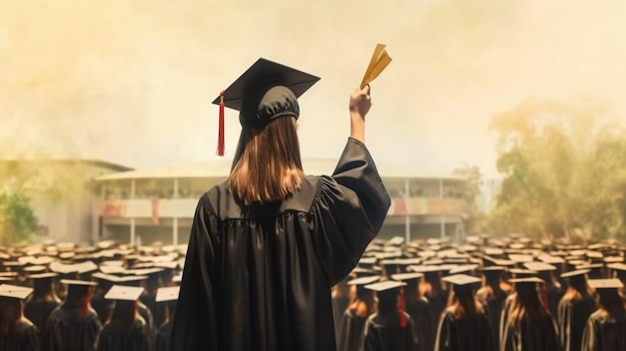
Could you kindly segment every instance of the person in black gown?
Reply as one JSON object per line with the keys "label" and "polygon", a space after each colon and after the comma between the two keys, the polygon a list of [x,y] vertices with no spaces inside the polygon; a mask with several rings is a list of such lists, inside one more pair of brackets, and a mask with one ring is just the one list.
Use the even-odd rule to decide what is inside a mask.
{"label": "person in black gown", "polygon": [[449,293],[446,285],[442,278],[442,272],[445,267],[435,266],[413,266],[411,267],[414,272],[423,273],[424,277],[420,282],[419,291],[419,295],[425,298],[428,302],[428,306],[431,322],[431,336],[430,338],[434,344],[436,337],[438,325],[440,317],[448,303]]}
{"label": "person in black gown", "polygon": [[367,319],[371,314],[375,312],[375,299],[373,291],[365,288],[365,286],[371,284],[380,280],[380,276],[368,276],[357,278],[349,281],[348,284],[355,289],[354,298],[350,303],[344,313],[341,322],[339,334],[337,338],[339,351],[358,351],[360,347],[364,327]]}
{"label": "person in black gown", "polygon": [[41,335],[45,334],[46,323],[52,311],[60,305],[61,301],[57,295],[54,288],[53,279],[58,275],[55,273],[42,273],[40,274],[35,274],[30,276],[33,282],[33,294],[29,301],[25,303],[24,312],[25,317],[34,323]]}
{"label": "person in black gown", "polygon": [[340,345],[338,343],[341,327],[341,323],[343,315],[347,308],[350,302],[350,287],[347,282],[351,279],[352,274],[346,277],[334,286],[332,287],[332,291],[331,298],[332,296],[333,319],[335,327],[335,337],[337,341],[337,345]]}
{"label": "person in black gown", "polygon": [[504,308],[502,312],[503,316],[501,324],[503,332],[501,336],[500,351],[525,351],[529,350],[538,351],[560,351],[562,350],[554,319],[549,313],[548,309],[542,303],[539,296],[538,285],[543,284],[543,280],[536,277],[512,279],[509,281],[515,284],[515,293],[510,295],[510,309]]}
{"label": "person in black gown", "polygon": [[423,273],[403,273],[390,276],[393,280],[405,282],[407,284],[404,288],[405,292],[405,309],[413,321],[415,331],[418,341],[418,351],[432,351],[433,346],[433,342],[431,338],[433,334],[431,330],[432,326],[432,317],[428,305],[428,301],[423,297],[419,295],[419,284],[423,277]]}
{"label": "person in black gown", "polygon": [[440,317],[434,346],[434,351],[472,351],[476,350],[489,351],[494,351],[491,336],[491,329],[488,317],[483,306],[474,296],[475,286],[481,284],[481,279],[465,274],[458,274],[444,277],[443,280],[453,285],[448,306],[443,312]]}
{"label": "person in black gown", "polygon": [[100,272],[92,274],[92,277],[96,279],[97,283],[91,298],[91,304],[98,316],[101,324],[104,325],[109,319],[113,311],[115,305],[115,301],[106,299],[103,297],[114,284],[118,277],[111,276]]}
{"label": "person in black gown", "polygon": [[33,289],[27,287],[5,284],[0,285],[0,351],[39,351],[41,344],[39,333],[35,325],[24,316],[23,312],[24,300],[32,294]]}
{"label": "person in black gown", "polygon": [[377,305],[377,311],[368,317],[364,327],[360,350],[364,351],[418,351],[418,341],[414,323],[409,314],[398,308],[399,303],[404,304],[403,298],[401,295],[401,289],[407,283],[391,280],[381,282],[368,285],[364,288],[376,291]]}
{"label": "person in black gown", "polygon": [[597,304],[593,292],[587,284],[587,276],[589,269],[568,272],[560,275],[569,280],[569,287],[560,302],[558,308],[557,320],[559,328],[559,334],[564,351],[580,351],[583,332],[589,317],[597,308]]}
{"label": "person in black gown", "polygon": [[490,266],[479,269],[483,272],[484,286],[477,290],[476,295],[477,300],[484,306],[489,320],[492,342],[492,350],[498,350],[500,344],[501,316],[505,301],[510,294],[510,290],[504,290],[501,284],[503,275],[505,268],[500,266]]}
{"label": "person in black gown", "polygon": [[623,298],[618,291],[624,287],[619,279],[598,279],[598,280],[588,280],[590,287],[594,289],[599,297],[598,309],[590,315],[583,333],[581,351],[617,351],[626,350],[626,310]]}
{"label": "person in black gown", "polygon": [[99,336],[97,350],[100,351],[151,351],[148,326],[144,319],[139,315],[137,307],[139,298],[144,288],[116,285],[114,285],[104,297],[108,299],[115,300],[115,307],[112,315],[110,319],[103,328]]}
{"label": "person in black gown", "polygon": [[146,275],[147,279],[145,281],[145,290],[140,298],[140,302],[150,310],[153,319],[152,326],[156,334],[157,329],[166,321],[165,306],[156,302],[156,298],[157,290],[162,286],[161,281],[161,275],[164,269],[160,268],[154,268],[145,271],[142,275]]}
{"label": "person in black gown", "polygon": [[550,313],[553,316],[557,316],[558,306],[564,294],[564,292],[560,284],[554,275],[558,268],[550,264],[539,262],[530,262],[525,264],[525,267],[530,270],[538,273],[538,277],[544,281],[542,294],[544,298]]}
{"label": "person in black gown", "polygon": [[166,287],[158,289],[156,296],[156,302],[164,306],[166,311],[166,320],[159,328],[156,335],[156,347],[155,351],[168,351],[170,342],[172,321],[176,313],[176,308],[180,287],[178,286],[173,286],[171,287]]}
{"label": "person in black gown", "polygon": [[239,120],[243,127],[229,177],[206,192],[199,200],[192,226],[182,279],[177,311],[172,328],[171,350],[189,350],[202,348],[215,351],[266,350],[336,350],[333,326],[331,287],[346,277],[357,264],[364,251],[380,230],[390,207],[390,199],[364,141],[365,116],[371,105],[369,86],[355,91],[350,98],[351,134],[332,176],[306,176],[303,171],[297,135],[297,121],[300,111],[297,97],[315,83],[318,78],[260,58],[235,84],[214,102],[240,111]]}
{"label": "person in black gown", "polygon": [[63,303],[56,309],[52,313],[47,322],[46,330],[42,335],[42,351],[95,351],[99,334],[102,328],[102,325],[96,312],[90,305],[91,297],[94,287],[98,284],[88,281],[68,280],[61,280],[61,283],[67,285],[67,294]]}

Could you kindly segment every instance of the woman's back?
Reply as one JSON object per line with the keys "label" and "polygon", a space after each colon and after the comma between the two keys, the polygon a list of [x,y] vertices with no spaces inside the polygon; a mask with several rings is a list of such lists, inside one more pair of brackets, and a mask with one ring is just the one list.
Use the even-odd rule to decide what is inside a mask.
{"label": "woman's back", "polygon": [[351,137],[332,177],[305,176],[299,190],[284,201],[255,206],[241,207],[232,195],[226,182],[216,185],[200,199],[191,235],[177,312],[173,328],[172,348],[183,350],[202,344],[213,350],[333,350],[336,346],[332,331],[333,319],[330,288],[346,276],[358,262],[366,247],[379,231],[389,207],[389,199],[371,157],[364,144]]}

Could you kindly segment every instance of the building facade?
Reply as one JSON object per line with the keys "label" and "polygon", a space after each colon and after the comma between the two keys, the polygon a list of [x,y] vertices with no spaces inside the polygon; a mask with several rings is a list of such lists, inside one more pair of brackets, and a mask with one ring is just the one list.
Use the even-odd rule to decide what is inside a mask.
{"label": "building facade", "polygon": [[[230,161],[221,160],[203,163],[168,167],[160,169],[128,171],[104,175],[96,178],[100,196],[92,222],[99,225],[93,232],[92,241],[108,239],[145,245],[158,241],[168,244],[182,244],[187,243],[195,210],[200,196],[211,187],[226,178],[230,169]],[[414,170],[378,164],[379,172],[392,198],[392,204],[379,237],[384,238],[400,235],[408,240],[448,236],[463,236],[463,223],[466,213],[462,195],[466,180],[458,176],[426,175]],[[330,160],[304,159],[303,163],[306,174],[332,174],[337,162]]]}

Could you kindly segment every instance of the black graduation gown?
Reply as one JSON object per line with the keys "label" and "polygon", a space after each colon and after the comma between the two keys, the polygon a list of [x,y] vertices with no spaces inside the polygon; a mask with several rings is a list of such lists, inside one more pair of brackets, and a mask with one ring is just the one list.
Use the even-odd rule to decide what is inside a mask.
{"label": "black graduation gown", "polygon": [[166,322],[167,317],[166,312],[166,308],[165,304],[155,302],[156,294],[145,294],[140,297],[140,301],[148,308],[151,313],[152,319],[152,325],[155,332],[162,324]]}
{"label": "black graduation gown", "polygon": [[448,293],[444,290],[439,293],[438,295],[427,298],[428,304],[429,312],[431,316],[431,325],[430,329],[431,333],[431,339],[434,346],[434,341],[436,340],[439,323],[442,314],[446,308],[448,303]]}
{"label": "black graduation gown", "polygon": [[83,319],[80,315],[81,308],[59,307],[50,316],[47,323],[46,331],[42,336],[42,351],[94,351],[96,347],[99,334],[102,328],[100,321],[97,314],[93,309],[89,309]]}
{"label": "black graduation gown", "polygon": [[349,298],[347,297],[332,298],[333,318],[335,329],[335,334],[337,341],[337,346],[338,344],[339,336],[341,329],[342,318],[349,304]]}
{"label": "black graduation gown", "polygon": [[435,340],[434,351],[474,351],[478,350],[485,351],[495,351],[492,345],[491,330],[487,315],[484,311],[472,317],[464,318],[457,318],[454,314],[450,307],[443,312],[439,321],[439,326],[437,332],[437,336]]}
{"label": "black graduation gown", "polygon": [[169,351],[169,344],[171,333],[171,328],[172,324],[168,321],[161,326],[158,331],[156,337],[156,346],[155,351]]}
{"label": "black graduation gown", "polygon": [[592,314],[589,318],[583,335],[581,351],[615,351],[626,350],[626,314],[616,318],[611,317],[605,310],[598,310]]}
{"label": "black graduation gown", "polygon": [[559,334],[564,351],[580,351],[583,332],[589,317],[596,309],[596,300],[591,296],[587,296],[582,299],[574,300],[568,300],[562,299],[558,308],[558,318]]}
{"label": "black graduation gown", "polygon": [[477,300],[484,306],[488,319],[491,333],[492,345],[492,350],[498,350],[500,342],[501,325],[500,327],[502,312],[506,300],[509,294],[503,291],[499,295],[487,297],[487,289],[482,288],[477,291]]}
{"label": "black graduation gown", "polygon": [[418,341],[414,322],[407,312],[405,315],[407,324],[404,328],[400,326],[400,311],[395,313],[386,315],[375,313],[368,318],[364,326],[362,346],[362,351],[418,351]]}
{"label": "black graduation gown", "polygon": [[406,311],[411,317],[413,321],[418,341],[418,351],[432,351],[433,347],[433,340],[432,338],[435,333],[431,329],[433,324],[431,312],[428,307],[428,301],[424,298],[420,298],[419,300],[412,302],[407,302],[405,307]]}
{"label": "black graduation gown", "polygon": [[501,344],[500,351],[561,351],[562,349],[554,320],[549,314],[545,314],[540,319],[536,320],[525,319],[518,323],[509,322],[505,324]]}
{"label": "black graduation gown", "polygon": [[24,309],[24,316],[34,324],[42,336],[45,332],[46,323],[50,315],[60,304],[60,302],[50,301],[46,301],[38,302],[40,301],[31,300],[25,304]]}
{"label": "black graduation gown", "polygon": [[[118,320],[114,320],[105,325],[100,334],[98,341],[97,351],[151,351],[149,339],[148,326],[142,318],[139,318],[130,324]],[[183,350],[196,350],[195,349],[180,349]]]}
{"label": "black graduation gown", "polygon": [[0,351],[40,351],[41,343],[39,333],[35,325],[28,321],[21,321],[16,324],[8,335],[0,335]]}
{"label": "black graduation gown", "polygon": [[103,297],[94,295],[91,300],[92,307],[96,312],[102,325],[104,325],[113,312],[115,305],[115,301],[111,300],[104,299]]}
{"label": "black graduation gown", "polygon": [[358,316],[351,311],[345,311],[344,315],[343,315],[339,332],[337,339],[337,351],[358,351],[360,347],[365,324],[367,320],[368,316]]}
{"label": "black graduation gown", "polygon": [[554,317],[556,317],[558,313],[558,306],[564,294],[564,290],[560,287],[555,285],[553,285],[548,288],[547,294],[548,296],[548,305],[550,314]]}
{"label": "black graduation gown", "polygon": [[204,349],[216,351],[269,350],[336,350],[331,297],[331,287],[347,276],[356,265],[368,245],[379,232],[390,206],[390,199],[365,144],[350,138],[332,176],[308,176],[304,178],[300,190],[281,202],[243,208],[238,205],[229,190],[227,182],[219,183],[200,198],[192,226],[177,308],[173,323],[170,351]]}

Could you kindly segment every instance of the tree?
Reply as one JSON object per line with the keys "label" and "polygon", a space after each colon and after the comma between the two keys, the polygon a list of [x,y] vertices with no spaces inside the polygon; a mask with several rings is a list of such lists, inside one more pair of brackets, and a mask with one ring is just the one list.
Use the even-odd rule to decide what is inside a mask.
{"label": "tree", "polygon": [[8,194],[0,194],[0,242],[6,244],[14,242],[27,241],[31,239],[38,226],[38,222],[30,205],[29,201],[26,197],[16,194],[6,195]]}
{"label": "tree", "polygon": [[493,230],[507,232],[521,232],[538,237],[580,236],[584,239],[607,236],[613,237],[626,235],[626,201],[623,195],[626,188],[626,134],[623,129],[603,122],[606,106],[600,101],[591,98],[577,97],[565,100],[530,99],[508,110],[494,116],[491,126],[498,134],[497,149],[499,156],[497,160],[497,169],[504,177],[496,206],[490,215],[489,224]]}
{"label": "tree", "polygon": [[477,233],[485,231],[486,219],[486,215],[479,207],[477,202],[481,193],[480,186],[482,179],[480,168],[477,166],[473,165],[471,166],[464,166],[458,168],[452,173],[466,178],[467,182],[462,194],[466,207],[466,217],[464,223],[466,233]]}

